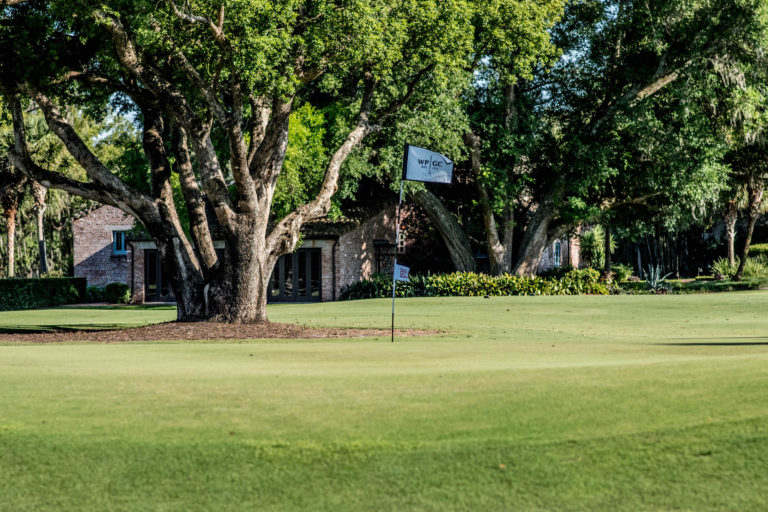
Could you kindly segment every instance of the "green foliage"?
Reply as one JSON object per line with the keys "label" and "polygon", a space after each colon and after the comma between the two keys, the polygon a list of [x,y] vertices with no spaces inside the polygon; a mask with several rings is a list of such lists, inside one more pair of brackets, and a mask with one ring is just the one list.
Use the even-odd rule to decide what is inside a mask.
{"label": "green foliage", "polygon": [[[401,297],[470,296],[552,295],[574,295],[589,294],[606,295],[609,291],[605,284],[599,281],[600,273],[592,269],[576,269],[565,272],[559,276],[529,278],[506,274],[495,276],[469,272],[423,276],[411,276],[409,281],[397,283],[396,296]],[[348,287],[341,295],[341,300],[389,297],[392,293],[392,278],[381,274],[374,274],[371,278],[363,280]]]}
{"label": "green foliage", "polygon": [[611,264],[611,270],[614,274],[614,278],[616,282],[621,282],[627,280],[633,273],[633,268],[630,266],[622,264]]}
{"label": "green foliage", "polygon": [[114,304],[126,304],[130,299],[130,287],[123,283],[112,282],[106,285],[104,289],[104,295],[107,302]]}
{"label": "green foliage", "polygon": [[750,245],[749,253],[751,257],[755,257],[760,256],[768,258],[768,243],[762,243],[760,244],[754,244]]}
{"label": "green foliage", "polygon": [[643,271],[643,278],[648,289],[654,292],[659,293],[669,290],[669,285],[666,281],[666,279],[672,272],[662,275],[663,270],[660,264],[655,266],[651,266],[646,270]]}
{"label": "green foliage", "polygon": [[[580,257],[585,264],[590,267],[599,269],[605,266],[605,232],[601,225],[595,225],[594,227],[580,235]],[[612,254],[615,250],[617,245],[612,234],[611,236],[610,247]]]}
{"label": "green foliage", "polygon": [[46,307],[80,302],[86,297],[86,278],[65,277],[65,278],[21,279],[0,279],[0,310],[21,310]]}
{"label": "green foliage", "polygon": [[[748,257],[743,272],[743,277],[747,278],[760,276],[765,274],[768,267],[768,259],[762,253],[754,257]],[[716,278],[725,278],[730,279],[735,275],[738,269],[738,261],[732,267],[726,258],[720,258],[712,263],[712,270]]]}
{"label": "green foliage", "polygon": [[101,302],[105,302],[106,300],[105,295],[105,291],[104,287],[98,286],[87,286],[87,300],[94,303]]}
{"label": "green foliage", "polygon": [[326,120],[323,113],[308,103],[291,113],[288,146],[282,171],[278,179],[273,201],[273,212],[277,219],[281,219],[296,207],[309,201],[317,192],[323,178],[328,157],[327,150],[325,146],[326,128]]}

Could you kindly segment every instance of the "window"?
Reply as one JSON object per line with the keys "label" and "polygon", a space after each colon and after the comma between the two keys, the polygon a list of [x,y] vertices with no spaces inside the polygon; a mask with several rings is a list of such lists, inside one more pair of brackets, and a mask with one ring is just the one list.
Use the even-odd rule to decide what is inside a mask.
{"label": "window", "polygon": [[555,267],[560,267],[561,265],[561,244],[558,240],[558,242],[555,242],[554,247],[554,259],[553,257]]}
{"label": "window", "polygon": [[402,254],[406,252],[406,241],[408,233],[404,227],[401,227],[399,234],[397,249],[397,254]]}
{"label": "window", "polygon": [[113,236],[112,253],[114,255],[124,255],[127,253],[126,246],[126,231],[112,231]]}

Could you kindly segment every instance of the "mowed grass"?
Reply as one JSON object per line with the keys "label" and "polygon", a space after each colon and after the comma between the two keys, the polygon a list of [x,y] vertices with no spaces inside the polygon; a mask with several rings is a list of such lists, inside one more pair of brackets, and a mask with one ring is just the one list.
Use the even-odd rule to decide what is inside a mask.
{"label": "mowed grass", "polygon": [[[439,334],[407,338],[279,341],[30,345],[10,342],[0,347],[0,510],[768,510],[768,371],[768,292],[731,294],[676,296],[451,298],[398,300],[397,327],[440,330]],[[390,302],[376,300],[331,304],[274,306],[270,311],[272,321],[344,327],[388,327]],[[146,310],[133,310],[133,322],[142,324]],[[12,313],[1,313],[0,325],[12,325]]]}

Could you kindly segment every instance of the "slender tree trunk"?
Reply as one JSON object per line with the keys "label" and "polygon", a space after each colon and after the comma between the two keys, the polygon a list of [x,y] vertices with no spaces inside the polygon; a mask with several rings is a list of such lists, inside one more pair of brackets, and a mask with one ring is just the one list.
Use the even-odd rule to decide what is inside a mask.
{"label": "slender tree trunk", "polygon": [[438,230],[445,243],[452,261],[457,271],[475,271],[476,267],[468,237],[463,230],[452,213],[447,209],[440,199],[425,188],[411,194],[412,199],[425,211]]}
{"label": "slender tree trunk", "polygon": [[37,235],[39,254],[39,275],[41,276],[48,273],[48,268],[46,250],[46,243],[44,233],[44,214],[46,207],[47,188],[46,188],[36,181],[32,181],[32,192],[35,200],[35,204],[34,208],[37,221]]}
{"label": "slender tree trunk", "polygon": [[486,244],[489,258],[491,274],[498,275],[510,271],[511,258],[507,257],[507,248],[500,238],[495,216],[488,191],[483,181],[481,158],[481,139],[471,132],[467,132],[464,137],[466,146],[470,149],[471,165],[473,170],[484,222],[486,238]]}
{"label": "slender tree trunk", "polygon": [[18,207],[10,207],[6,206],[3,215],[5,219],[7,235],[7,244],[8,254],[6,275],[9,279],[15,277],[15,243],[16,221]]}
{"label": "slender tree trunk", "polygon": [[732,268],[735,264],[735,247],[734,243],[735,239],[735,229],[738,215],[737,200],[730,200],[727,204],[724,219],[726,239],[727,253],[728,262]]}
{"label": "slender tree trunk", "polygon": [[606,223],[604,227],[605,240],[604,243],[605,263],[604,268],[604,276],[606,280],[610,280],[612,275],[611,266],[612,266],[611,243],[611,228],[610,224]]}
{"label": "slender tree trunk", "polygon": [[760,214],[762,204],[763,188],[763,182],[758,179],[755,183],[751,183],[748,189],[749,199],[748,222],[744,246],[738,268],[736,274],[733,278],[734,281],[739,281],[742,279],[751,243],[751,239],[756,221]]}

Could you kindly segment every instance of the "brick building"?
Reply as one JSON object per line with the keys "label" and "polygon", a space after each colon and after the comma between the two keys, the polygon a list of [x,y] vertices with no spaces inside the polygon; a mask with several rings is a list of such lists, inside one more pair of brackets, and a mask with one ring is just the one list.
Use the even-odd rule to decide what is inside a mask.
{"label": "brick building", "polygon": [[[280,258],[275,267],[269,286],[269,302],[292,302],[335,301],[346,287],[377,272],[391,273],[394,253],[405,253],[410,241],[405,236],[398,247],[394,247],[395,207],[377,209],[373,215],[360,214],[357,219],[348,219],[337,222],[323,221],[306,224],[302,230],[302,243],[296,251]],[[135,220],[118,209],[108,206],[100,206],[74,221],[74,275],[87,278],[88,286],[104,286],[112,281],[129,285],[133,303],[173,301],[172,291],[164,278],[156,245],[152,240],[134,230]],[[545,251],[538,271],[566,265],[578,266],[578,239],[565,238],[557,241]],[[224,248],[223,242],[214,242],[218,251]]]}
{"label": "brick building", "polygon": [[[281,257],[276,266],[270,283],[269,300],[273,302],[310,301],[332,301],[337,299],[344,288],[377,272],[391,272],[392,258],[395,249],[391,241],[394,237],[394,207],[386,208],[371,216],[337,222],[322,221],[304,225],[302,244],[294,253]],[[114,281],[130,285],[132,301],[137,303],[173,300],[172,292],[164,278],[155,243],[143,235],[133,233],[134,219],[116,208],[102,205],[74,221],[74,276],[86,277],[90,286],[103,286]],[[223,242],[214,242],[217,249],[223,248]]]}

